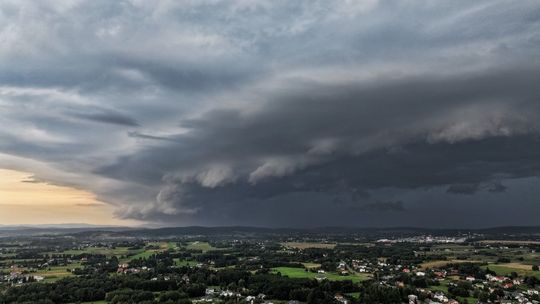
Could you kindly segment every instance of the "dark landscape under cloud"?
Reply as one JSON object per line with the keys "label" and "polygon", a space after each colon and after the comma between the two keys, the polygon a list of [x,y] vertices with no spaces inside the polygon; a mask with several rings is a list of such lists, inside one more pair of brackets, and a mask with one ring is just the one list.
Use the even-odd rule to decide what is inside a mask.
{"label": "dark landscape under cloud", "polygon": [[[101,200],[115,206],[117,217],[143,220],[155,225],[195,225],[324,226],[329,225],[474,227],[537,224],[540,165],[540,5],[534,1],[478,1],[400,2],[367,0],[338,2],[312,1],[290,3],[260,2],[248,4],[242,1],[179,3],[125,1],[96,3],[88,1],[45,1],[35,6],[28,2],[1,4],[3,30],[0,35],[11,44],[0,52],[0,123],[11,127],[0,130],[0,166],[33,172],[39,180],[79,187],[96,193]],[[20,157],[54,167],[48,171],[20,161]]]}

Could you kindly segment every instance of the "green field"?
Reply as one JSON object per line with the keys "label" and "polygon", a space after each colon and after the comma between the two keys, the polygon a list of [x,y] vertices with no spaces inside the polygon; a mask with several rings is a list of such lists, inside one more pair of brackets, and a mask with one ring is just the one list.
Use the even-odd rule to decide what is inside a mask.
{"label": "green field", "polygon": [[290,278],[306,278],[310,279],[325,278],[332,281],[337,281],[350,280],[354,282],[360,282],[366,280],[370,278],[370,274],[352,274],[347,276],[343,276],[338,274],[329,272],[322,274],[307,271],[303,268],[283,267],[272,268],[272,273],[281,273],[281,275],[286,276]]}
{"label": "green field", "polygon": [[309,269],[313,268],[317,268],[321,267],[321,264],[315,263],[301,263],[303,264],[305,268]]}
{"label": "green field", "polygon": [[52,282],[63,278],[68,276],[72,276],[73,274],[67,269],[72,269],[76,268],[81,267],[81,263],[74,263],[64,266],[54,266],[44,269],[37,270],[36,272],[32,272],[31,275],[44,277],[44,281],[47,282]]}
{"label": "green field", "polygon": [[495,272],[499,275],[507,276],[514,272],[521,276],[534,276],[540,279],[540,271],[532,271],[532,266],[526,265],[522,265],[514,266],[514,264],[491,264],[489,265],[481,267],[485,269],[488,268]]}
{"label": "green field", "polygon": [[178,248],[175,242],[153,242],[148,244],[148,245],[160,248],[155,249],[131,249],[128,247],[118,247],[114,248],[102,247],[89,247],[82,249],[77,249],[67,250],[60,252],[50,252],[46,253],[51,255],[58,254],[72,255],[89,254],[100,254],[109,257],[115,256],[121,258],[121,262],[127,262],[132,259],[147,258],[153,254],[167,250],[174,250]]}
{"label": "green field", "polygon": [[195,241],[197,242],[192,242],[187,245],[186,248],[186,249],[193,250],[200,250],[204,252],[215,250],[223,250],[223,248],[219,248],[211,246],[208,242],[203,242]]}
{"label": "green field", "polygon": [[143,251],[138,253],[134,255],[129,257],[127,260],[131,260],[136,259],[143,258],[145,259],[161,251],[159,250],[145,250]]}
{"label": "green field", "polygon": [[175,266],[195,266],[199,263],[196,261],[191,261],[185,260],[178,258],[174,258],[173,260],[175,264]]}
{"label": "green field", "polygon": [[114,248],[100,247],[89,247],[82,249],[76,249],[68,250],[60,252],[50,252],[47,254],[58,254],[75,255],[86,254],[84,253],[91,254],[100,254],[108,256],[112,256],[114,255],[118,256],[131,254],[138,251],[136,250],[131,250],[127,247],[118,247]]}
{"label": "green field", "polygon": [[179,245],[178,247],[177,243],[173,242],[167,242],[167,249],[171,250],[175,250],[179,249]]}
{"label": "green field", "polygon": [[347,293],[346,295],[356,299],[358,300],[360,297],[360,292],[353,292],[351,293]]}
{"label": "green field", "polygon": [[435,286],[429,286],[429,289],[433,291],[441,291],[445,293],[448,293],[448,285],[447,287],[446,283],[441,283],[441,285]]}

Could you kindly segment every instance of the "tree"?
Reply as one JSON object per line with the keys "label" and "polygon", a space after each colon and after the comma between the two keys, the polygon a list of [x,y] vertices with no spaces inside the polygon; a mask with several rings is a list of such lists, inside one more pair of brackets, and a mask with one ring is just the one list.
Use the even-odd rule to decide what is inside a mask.
{"label": "tree", "polygon": [[537,265],[533,265],[532,268],[533,271],[539,271],[539,266]]}

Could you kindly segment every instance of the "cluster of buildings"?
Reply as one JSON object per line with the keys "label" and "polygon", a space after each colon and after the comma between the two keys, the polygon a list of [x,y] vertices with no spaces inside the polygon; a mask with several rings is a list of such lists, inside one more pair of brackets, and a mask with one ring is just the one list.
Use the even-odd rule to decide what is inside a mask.
{"label": "cluster of buildings", "polygon": [[205,292],[205,296],[199,299],[193,300],[194,303],[209,303],[220,302],[224,299],[235,299],[239,301],[239,302],[244,301],[249,304],[261,303],[268,304],[273,304],[273,301],[265,301],[266,295],[262,294],[255,296],[243,296],[239,293],[227,289],[223,290],[216,288],[207,288]]}
{"label": "cluster of buildings", "polygon": [[[444,269],[436,269],[425,272],[416,271],[415,275],[427,276],[434,280],[445,283],[449,288],[458,286],[456,279],[457,276],[460,280],[468,282],[472,288],[471,293],[476,292],[480,293],[483,292],[489,294],[496,293],[499,295],[496,303],[511,304],[509,303],[528,304],[540,304],[540,290],[525,286],[522,278],[512,278],[507,276],[503,276],[487,274],[484,278],[478,278],[470,275],[466,276],[460,274],[454,270],[449,272]],[[449,298],[448,295],[440,291],[433,291],[429,289],[425,289],[419,288],[418,290],[429,297],[428,304],[459,304],[457,300]],[[408,298],[410,304],[421,303],[413,300],[416,297],[412,296]],[[447,278],[451,276],[455,280],[449,281]],[[477,300],[475,303],[482,304],[481,300]]]}
{"label": "cluster of buildings", "polygon": [[439,236],[423,235],[417,236],[400,238],[388,239],[386,238],[377,240],[376,242],[381,243],[401,243],[405,242],[412,243],[440,243],[444,244],[453,243],[463,243],[467,241],[468,237],[461,237],[463,236],[457,237]]}
{"label": "cluster of buildings", "polygon": [[26,283],[31,282],[39,282],[44,280],[44,277],[39,275],[35,275],[21,271],[17,269],[12,269],[12,271],[8,274],[0,276],[0,282],[9,284],[10,285],[17,285]]}
{"label": "cluster of buildings", "polygon": [[152,270],[146,266],[136,267],[131,267],[127,264],[123,263],[125,264],[119,264],[117,269],[117,273],[120,274],[133,274],[140,273],[141,271],[145,271]]}

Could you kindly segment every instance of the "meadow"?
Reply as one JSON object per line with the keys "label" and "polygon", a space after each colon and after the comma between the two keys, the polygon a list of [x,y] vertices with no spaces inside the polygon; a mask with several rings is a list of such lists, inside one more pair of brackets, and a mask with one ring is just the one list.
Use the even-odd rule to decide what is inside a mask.
{"label": "meadow", "polygon": [[322,274],[305,270],[304,268],[284,267],[271,268],[273,273],[281,273],[282,276],[286,276],[290,278],[295,278],[318,279],[327,279],[331,281],[340,281],[349,280],[355,283],[367,280],[371,277],[367,274],[351,274],[346,276],[331,272],[327,272]]}

